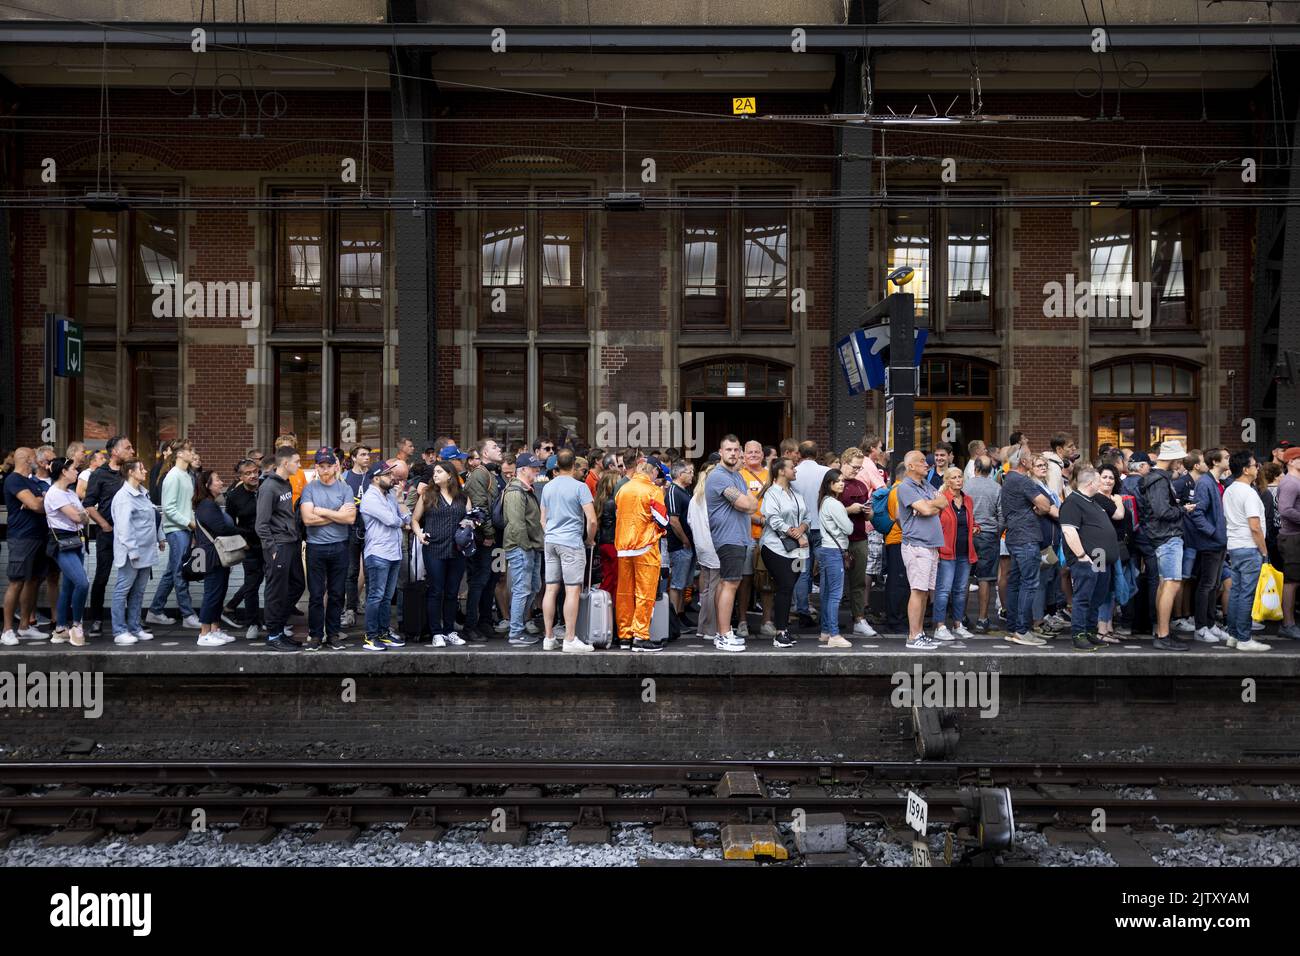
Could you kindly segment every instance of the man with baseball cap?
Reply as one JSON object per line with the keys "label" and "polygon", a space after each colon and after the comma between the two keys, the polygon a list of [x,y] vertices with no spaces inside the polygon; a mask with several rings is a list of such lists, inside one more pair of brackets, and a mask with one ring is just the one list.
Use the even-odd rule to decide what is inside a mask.
{"label": "man with baseball cap", "polygon": [[1283,621],[1278,633],[1279,637],[1300,640],[1300,629],[1295,622],[1295,608],[1297,588],[1300,583],[1300,447],[1287,447],[1282,454],[1284,473],[1280,480],[1278,490],[1278,513],[1280,522],[1279,547],[1283,562],[1283,590],[1282,599]]}
{"label": "man with baseball cap", "polygon": [[1138,502],[1140,523],[1154,552],[1154,559],[1159,582],[1156,594],[1156,619],[1154,631],[1156,649],[1171,651],[1186,651],[1190,645],[1171,635],[1170,630],[1173,605],[1180,590],[1183,570],[1183,519],[1186,509],[1180,504],[1172,483],[1171,470],[1174,462],[1186,458],[1186,451],[1180,441],[1162,441],[1155,464],[1140,481],[1141,495]]}
{"label": "man with baseball cap", "polygon": [[400,460],[381,462],[362,498],[361,511],[365,522],[366,532],[363,557],[367,591],[365,613],[365,650],[380,651],[406,646],[404,640],[390,628],[391,605],[397,584],[402,554],[402,534],[411,525],[411,514],[397,495],[396,486],[407,474],[406,464]]}
{"label": "man with baseball cap", "polygon": [[531,646],[539,643],[539,638],[526,629],[530,608],[541,587],[543,548],[544,539],[540,505],[533,487],[544,464],[537,458],[522,451],[515,459],[516,474],[503,491],[504,498],[502,507],[505,523],[502,546],[507,560],[511,592],[508,642],[515,646]]}
{"label": "man with baseball cap", "polygon": [[348,541],[357,514],[351,489],[339,476],[339,461],[331,449],[324,448],[317,451],[314,457],[316,476],[304,489],[299,503],[306,535],[306,570],[308,589],[308,621],[309,639],[305,646],[306,650],[321,650],[326,641],[331,649],[342,649],[341,618],[346,596],[347,577],[350,560]]}

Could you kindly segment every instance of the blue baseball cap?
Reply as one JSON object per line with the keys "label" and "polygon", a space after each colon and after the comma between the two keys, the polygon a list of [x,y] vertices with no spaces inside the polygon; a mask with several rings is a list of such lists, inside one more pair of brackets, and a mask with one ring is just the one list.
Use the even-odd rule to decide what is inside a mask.
{"label": "blue baseball cap", "polygon": [[517,468],[524,467],[528,467],[540,469],[544,468],[544,463],[532,455],[525,452],[518,455],[515,462]]}
{"label": "blue baseball cap", "polygon": [[444,461],[453,460],[463,460],[468,459],[469,455],[461,451],[454,443],[443,447],[439,455],[440,459]]}

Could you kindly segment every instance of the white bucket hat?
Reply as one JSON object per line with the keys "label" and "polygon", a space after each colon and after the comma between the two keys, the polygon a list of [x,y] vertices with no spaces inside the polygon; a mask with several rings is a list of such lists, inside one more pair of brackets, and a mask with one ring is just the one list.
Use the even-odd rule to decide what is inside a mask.
{"label": "white bucket hat", "polygon": [[1162,461],[1176,460],[1186,457],[1186,452],[1181,442],[1174,440],[1162,442],[1157,460]]}

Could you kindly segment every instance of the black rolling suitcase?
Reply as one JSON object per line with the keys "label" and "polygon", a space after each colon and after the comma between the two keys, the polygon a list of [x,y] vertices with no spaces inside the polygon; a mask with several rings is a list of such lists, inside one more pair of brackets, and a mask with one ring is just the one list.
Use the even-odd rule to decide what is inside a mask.
{"label": "black rolling suitcase", "polygon": [[411,540],[411,554],[404,563],[403,580],[401,584],[403,613],[401,627],[402,634],[407,640],[416,641],[431,637],[427,613],[428,586],[425,576],[422,547],[417,541]]}

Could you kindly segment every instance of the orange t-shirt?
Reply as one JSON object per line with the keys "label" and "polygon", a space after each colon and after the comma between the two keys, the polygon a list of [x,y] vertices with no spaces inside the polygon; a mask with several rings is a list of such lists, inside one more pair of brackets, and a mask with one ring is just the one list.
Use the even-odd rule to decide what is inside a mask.
{"label": "orange t-shirt", "polygon": [[584,480],[588,488],[594,497],[598,481],[595,471],[593,470],[589,470]]}
{"label": "orange t-shirt", "polygon": [[[767,483],[769,474],[767,469],[760,469],[756,472],[752,472],[748,469],[742,466],[740,472],[748,487],[748,494],[758,500],[759,510],[754,513],[761,516],[762,497],[760,493],[762,489]],[[756,524],[751,521],[751,530],[752,538],[756,540],[760,538],[764,527],[760,524]]]}

